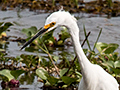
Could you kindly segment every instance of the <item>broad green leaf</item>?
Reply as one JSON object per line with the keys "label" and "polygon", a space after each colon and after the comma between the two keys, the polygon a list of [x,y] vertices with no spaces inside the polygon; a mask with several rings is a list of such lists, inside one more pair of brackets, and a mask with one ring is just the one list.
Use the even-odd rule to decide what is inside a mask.
{"label": "broad green leaf", "polygon": [[114,52],[119,46],[118,44],[112,43],[108,44],[100,42],[99,41],[96,45],[97,50],[101,53],[109,54]]}
{"label": "broad green leaf", "polygon": [[63,68],[65,69],[61,69],[60,72],[60,77],[62,77],[68,70],[68,68]]}
{"label": "broad green leaf", "polygon": [[12,23],[8,22],[7,22],[2,26],[0,28],[0,34],[5,31],[11,26],[14,25]]}
{"label": "broad green leaf", "polygon": [[50,84],[53,85],[57,84],[57,83],[59,79],[56,78],[52,76],[47,75],[47,79]]}
{"label": "broad green leaf", "polygon": [[10,70],[5,69],[1,71],[0,70],[0,74],[8,78],[9,82],[12,78],[13,79],[15,78],[11,75]]}
{"label": "broad green leaf", "polygon": [[105,65],[103,66],[107,67],[108,71],[111,72],[111,68],[116,68],[114,66],[114,62],[112,61],[106,61],[108,62],[104,61],[106,62],[100,64]]}
{"label": "broad green leaf", "polygon": [[7,22],[3,25],[8,28],[9,27],[13,25],[11,22]]}
{"label": "broad green leaf", "polygon": [[97,42],[96,45],[97,50],[101,53],[103,50],[105,48],[109,45],[105,44],[107,43]]}
{"label": "broad green leaf", "polygon": [[40,68],[36,70],[36,74],[43,80],[47,80],[46,74],[47,75],[48,75],[47,71],[43,68]]}
{"label": "broad green leaf", "polygon": [[15,78],[16,80],[22,73],[26,72],[23,70],[14,70],[10,72]]}
{"label": "broad green leaf", "polygon": [[62,78],[61,76],[62,81],[66,84],[69,85],[77,80],[76,78],[72,78],[67,76],[63,76]]}
{"label": "broad green leaf", "polygon": [[114,62],[112,61],[107,61],[106,64],[111,67],[114,68]]}
{"label": "broad green leaf", "polygon": [[119,75],[120,73],[120,69],[118,68],[112,68],[113,73]]}
{"label": "broad green leaf", "polygon": [[119,46],[118,44],[110,43],[112,44],[108,44],[108,46],[104,52],[105,54],[109,54],[114,52]]}
{"label": "broad green leaf", "polygon": [[114,64],[115,68],[120,68],[120,60],[116,61],[115,62]]}
{"label": "broad green leaf", "polygon": [[31,26],[33,27],[27,28],[22,29],[22,33],[26,34],[28,36],[26,37],[31,37],[35,35],[37,32],[37,28],[35,26]]}
{"label": "broad green leaf", "polygon": [[114,52],[113,54],[113,58],[115,61],[118,60],[119,56],[118,57],[119,53],[118,52]]}

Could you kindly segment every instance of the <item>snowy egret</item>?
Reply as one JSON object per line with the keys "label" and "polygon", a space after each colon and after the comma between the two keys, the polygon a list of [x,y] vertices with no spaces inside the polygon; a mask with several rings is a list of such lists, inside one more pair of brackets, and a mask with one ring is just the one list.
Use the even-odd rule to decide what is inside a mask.
{"label": "snowy egret", "polygon": [[79,61],[80,67],[81,65],[82,78],[79,84],[78,90],[118,90],[119,85],[118,84],[115,78],[113,77],[108,73],[101,67],[99,65],[93,64],[88,60],[84,53],[80,44],[79,37],[79,29],[76,21],[78,21],[68,12],[62,11],[58,11],[53,13],[46,19],[45,25],[41,31],[40,31],[33,37],[27,42],[25,43],[21,49],[22,49],[32,42],[33,40],[43,33],[48,32],[54,29],[59,26],[64,26],[68,28],[70,34],[74,45],[74,49],[77,55]]}

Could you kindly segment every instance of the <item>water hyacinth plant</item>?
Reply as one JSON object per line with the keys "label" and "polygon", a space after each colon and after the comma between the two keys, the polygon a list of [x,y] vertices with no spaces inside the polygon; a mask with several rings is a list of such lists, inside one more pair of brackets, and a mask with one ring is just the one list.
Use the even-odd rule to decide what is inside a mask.
{"label": "water hyacinth plant", "polygon": [[[0,78],[2,81],[1,85],[5,87],[3,88],[6,88],[4,85],[7,85],[7,88],[10,87],[10,88],[14,86],[14,87],[19,87],[20,83],[23,84],[26,82],[29,84],[32,84],[34,80],[35,76],[39,77],[38,81],[44,83],[43,89],[44,88],[54,89],[52,88],[59,89],[71,89],[76,88],[77,90],[77,85],[79,82],[82,76],[81,77],[81,72],[79,64],[76,58],[74,58],[74,55],[66,51],[63,51],[58,54],[60,55],[55,55],[54,53],[50,53],[54,51],[49,51],[48,47],[58,47],[58,48],[62,46],[63,47],[65,46],[65,42],[70,36],[66,28],[62,28],[61,32],[59,34],[58,32],[59,38],[60,39],[56,39],[53,35],[54,30],[48,33],[47,33],[41,37],[37,38],[28,48],[30,48],[32,47],[33,51],[35,51],[39,52],[39,50],[43,51],[41,52],[47,55],[43,56],[41,54],[37,55],[25,55],[23,54],[17,57],[7,57],[5,53],[0,53]],[[120,78],[120,70],[119,72],[120,66],[120,58],[118,53],[114,51],[120,46],[118,44],[112,43],[108,44],[106,43],[98,42],[98,40],[102,31],[102,28],[99,33],[96,42],[95,40],[95,45],[92,49],[89,43],[89,39],[90,31],[87,35],[86,30],[84,25],[85,40],[83,42],[82,46],[84,45],[87,40],[88,49],[84,49],[84,51],[92,63],[96,63],[100,65],[108,72],[116,78],[117,78],[118,82],[120,82],[119,80]],[[30,38],[38,31],[36,27],[33,26],[29,28],[22,29],[22,33],[27,34],[25,35],[29,38],[25,39],[27,40]],[[98,51],[96,54],[95,49],[95,47]],[[27,50],[27,47],[26,49],[24,50]],[[13,83],[13,85],[10,84]],[[52,46],[51,44],[52,41]],[[18,81],[19,79],[19,83]]]}
{"label": "water hyacinth plant", "polygon": [[[70,67],[71,63],[70,65],[70,60],[69,63],[67,59],[66,61],[68,65],[69,66],[66,68],[60,68],[61,67],[56,68],[54,68],[54,70],[56,69],[57,72],[56,74],[53,70],[51,73],[48,73],[49,71],[49,69],[47,73],[47,71],[47,70],[43,68],[40,68],[36,70],[37,75],[42,79],[45,85],[52,85],[52,86],[54,85],[58,87],[69,87],[69,85],[73,85],[72,84],[79,81],[81,76],[82,75],[78,72],[80,71],[73,72],[76,71],[72,69],[74,68],[70,68],[69,72],[68,71],[69,68],[68,67]],[[93,63],[98,63],[99,59],[100,60],[99,56],[100,58],[103,53],[107,54],[114,53],[114,52],[118,47],[120,45],[116,44],[109,44],[97,42],[99,38],[102,31],[102,30],[101,28],[99,35],[98,33],[98,37],[95,43],[95,47],[94,45],[93,50],[91,48],[89,42],[89,40],[87,40],[87,43],[89,47],[90,51],[88,50],[86,51],[90,54],[88,54],[88,59],[89,57],[91,61],[92,60]],[[46,45],[45,47],[46,51],[44,50],[42,51],[45,51],[48,55],[51,59],[51,57],[48,50],[47,49]],[[97,50],[98,48],[99,53],[97,55],[94,50],[96,46]],[[119,61],[115,62],[117,63],[117,67],[119,68]],[[87,37],[86,33],[86,30],[84,26],[85,37],[86,35]],[[101,65],[101,66],[106,64],[103,63],[105,62],[99,64]],[[70,75],[70,71],[72,74],[75,73],[75,76],[73,75]],[[62,84],[60,84],[62,86],[59,86],[59,81],[60,83],[64,83]],[[57,74],[57,77],[54,76]],[[105,69],[109,71],[107,68]],[[56,67],[55,65],[52,66]],[[41,47],[40,47],[41,49],[43,48]],[[94,57],[98,56],[97,57],[97,58]],[[110,64],[106,65],[109,66],[109,65]],[[58,68],[60,69],[58,70],[57,70]],[[118,72],[117,74],[120,72],[116,71]],[[74,61],[73,63],[75,63]],[[78,66],[77,64],[76,66]],[[66,73],[67,71],[67,75]],[[74,76],[72,77],[70,76]],[[79,75],[79,79],[78,77]],[[74,77],[74,79],[72,78]],[[68,79],[68,83],[67,81]],[[76,77],[78,78],[75,78]]]}
{"label": "water hyacinth plant", "polygon": [[8,29],[9,27],[13,25],[13,24],[9,22],[3,23],[5,22],[0,22],[0,38],[7,36],[6,35],[6,33],[5,33]]}

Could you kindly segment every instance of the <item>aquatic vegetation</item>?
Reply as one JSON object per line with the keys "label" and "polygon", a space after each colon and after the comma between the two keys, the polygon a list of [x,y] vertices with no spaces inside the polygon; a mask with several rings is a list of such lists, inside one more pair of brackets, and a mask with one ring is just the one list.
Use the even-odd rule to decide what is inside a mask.
{"label": "aquatic vegetation", "polygon": [[[35,78],[35,76],[39,77],[38,81],[44,83],[43,89],[44,88],[54,88],[58,89],[60,88],[64,89],[69,88],[74,89],[72,88],[77,88],[77,84],[78,84],[82,76],[81,77],[81,72],[80,67],[76,58],[74,58],[74,55],[66,51],[62,51],[57,55],[54,54],[53,51],[48,49],[48,46],[52,47],[56,47],[60,46],[64,47],[65,46],[65,42],[70,36],[66,28],[62,28],[61,32],[59,34],[58,32],[59,39],[56,39],[53,35],[54,30],[50,32],[43,35],[35,40],[29,47],[24,50],[26,50],[31,47],[34,52],[35,50],[38,54],[40,49],[45,55],[42,56],[41,54],[35,55],[27,55],[21,54],[20,56],[16,57],[7,57],[7,53],[4,53],[0,52],[0,80],[2,80],[1,86],[2,85],[5,87],[3,88],[14,87],[19,87],[19,85],[24,83],[25,82],[26,82],[31,85]],[[90,31],[87,35],[85,25],[84,28],[85,39],[83,42],[82,47],[86,41],[89,48],[88,49],[84,49],[84,51],[87,56],[92,63],[96,63],[100,65],[108,72],[116,78],[120,84],[120,58],[118,53],[114,51],[120,46],[118,44],[112,43],[108,44],[106,43],[98,42],[98,40],[102,31],[102,28],[100,31],[96,40],[93,48],[92,49],[89,43],[89,39]],[[27,40],[33,36],[38,30],[36,27],[32,26],[33,27],[22,29],[22,33],[27,34],[25,35],[29,38],[25,39]],[[52,41],[52,45],[48,42],[51,41]],[[98,52],[95,51],[95,47],[98,51]],[[7,85],[7,87],[5,86],[3,85]],[[11,84],[12,82],[12,86]]]}
{"label": "aquatic vegetation", "polygon": [[99,54],[100,52],[99,58],[102,62],[101,65],[105,67],[108,71],[109,72],[112,74],[114,75],[112,76],[120,77],[120,70],[119,72],[120,66],[120,57],[119,57],[117,52],[114,52],[118,47],[120,45],[116,44],[112,44],[114,43],[109,44],[98,42],[96,45],[97,50],[98,48]]}
{"label": "aquatic vegetation", "polygon": [[3,23],[5,22],[0,22],[0,38],[5,37],[6,37],[6,35],[5,31],[7,31],[9,27],[13,25],[13,24],[9,22]]}
{"label": "aquatic vegetation", "polygon": [[[71,35],[67,32],[67,28],[66,27],[62,27],[62,29],[60,33],[58,33],[59,39],[58,37],[58,41],[57,38],[53,36],[53,34],[54,30],[53,30],[49,32],[44,34],[42,37],[38,38],[34,41],[33,40],[33,44],[38,44],[38,42],[41,46],[43,43],[44,42],[46,46],[54,47],[57,46],[64,46],[65,42],[65,40],[69,38],[70,36]],[[32,37],[40,30],[42,29],[37,30],[37,28],[33,26],[29,28],[26,28],[22,29],[22,33],[26,34],[28,38],[25,40],[28,40]]]}
{"label": "aquatic vegetation", "polygon": [[[9,30],[8,28],[13,25],[11,22],[0,22],[0,52],[5,52],[5,49],[7,46],[6,40],[10,37],[7,37],[6,31],[10,31]],[[4,47],[4,48],[3,49],[3,47]]]}
{"label": "aquatic vegetation", "polygon": [[[80,67],[79,67],[78,62],[73,60],[73,59],[70,59],[71,61],[68,61],[69,59],[68,58],[66,58],[67,56],[64,55],[64,56],[62,57],[63,58],[63,61],[60,62],[60,63],[57,63],[57,61],[56,60],[54,61],[56,64],[54,66],[53,61],[51,60],[51,55],[49,54],[49,51],[47,50],[47,47],[45,45],[44,48],[43,47],[39,46],[40,49],[42,49],[46,54],[48,54],[49,59],[50,59],[51,63],[53,66],[48,67],[49,66],[49,64],[48,65],[43,65],[43,67],[40,67],[40,68],[36,69],[36,73],[41,79],[40,81],[44,83],[46,87],[46,85],[50,85],[50,86],[56,86],[56,87],[60,87],[63,88],[63,87],[69,87],[71,85],[72,86],[72,85],[75,85],[76,83],[78,83],[79,80],[81,79],[81,74],[79,73],[80,72]],[[86,55],[88,55],[88,58],[90,58],[90,59],[92,63],[97,63],[104,67],[105,70],[107,70],[108,72],[111,73],[112,75],[116,77],[119,77],[120,75],[119,75],[120,74],[119,71],[117,69],[119,69],[120,68],[119,65],[120,65],[120,63],[119,63],[119,56],[116,53],[114,54],[114,52],[118,48],[119,45],[118,44],[114,44],[112,43],[112,44],[100,43],[100,42],[98,42],[98,40],[102,31],[102,29],[100,31],[98,35],[97,41],[96,39],[95,46],[93,47],[93,50],[91,48],[89,43],[89,40],[87,40],[87,44],[88,44],[90,50],[87,49],[85,50],[87,54]],[[106,56],[112,55],[113,54],[113,57],[111,57],[112,59],[110,59],[110,63],[107,62],[105,62],[105,60],[102,60],[103,58],[102,58],[104,56],[106,60]],[[95,47],[98,49],[99,53],[95,53],[95,51],[94,51]],[[85,36],[88,36],[86,35],[86,30],[84,26],[84,32],[85,32]],[[111,64],[114,65],[111,67]],[[75,65],[72,65],[74,63]],[[74,67],[71,67],[71,65]],[[113,62],[115,60],[115,62]],[[73,63],[72,61],[74,61]],[[57,68],[55,68],[56,66]],[[54,68],[54,70],[52,70]],[[60,84],[61,82],[62,84]],[[118,57],[118,58],[115,58]],[[103,53],[105,53],[103,54]],[[115,56],[117,56],[115,57]],[[111,61],[113,61],[111,62]],[[71,63],[72,62],[72,64]],[[63,63],[65,63],[63,64]],[[43,68],[43,67],[45,67]],[[48,68],[46,69],[46,68]],[[59,69],[57,70],[57,69]],[[111,70],[111,69],[113,69]],[[114,71],[114,70],[116,70]],[[116,72],[118,72],[116,73]],[[115,55],[115,56],[114,56]],[[58,58],[57,58],[58,59]],[[101,63],[100,62],[101,62]],[[60,64],[60,65],[59,64]],[[61,64],[62,64],[62,65]],[[62,66],[62,67],[61,67]],[[51,68],[51,69],[50,68]],[[70,69],[69,68],[70,68]],[[50,70],[49,69],[50,69]],[[113,70],[113,71],[112,70]]]}
{"label": "aquatic vegetation", "polygon": [[[1,77],[3,81],[1,82],[1,86],[3,89],[12,88],[18,88],[20,84],[18,79],[17,81],[18,76],[24,72],[26,71],[20,70],[16,70],[12,71],[11,69],[11,71],[7,69],[2,69],[4,70],[0,71],[0,79]],[[14,76],[15,76],[15,77],[14,78]]]}

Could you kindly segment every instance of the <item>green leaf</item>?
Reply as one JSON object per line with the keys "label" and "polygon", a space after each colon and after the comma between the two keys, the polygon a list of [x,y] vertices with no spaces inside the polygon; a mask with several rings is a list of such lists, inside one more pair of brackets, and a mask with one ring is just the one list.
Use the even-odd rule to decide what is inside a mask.
{"label": "green leaf", "polygon": [[53,30],[49,32],[48,32],[43,35],[41,39],[44,41],[49,39],[50,40],[54,42],[55,42],[53,35],[54,30]]}
{"label": "green leaf", "polygon": [[59,79],[56,78],[52,76],[47,75],[47,79],[50,84],[53,85],[57,84],[57,83]]}
{"label": "green leaf", "polygon": [[60,77],[62,77],[68,70],[68,68],[63,68],[65,69],[61,69],[60,72]]}
{"label": "green leaf", "polygon": [[35,35],[37,32],[37,28],[34,26],[29,27],[31,28],[26,28],[22,29],[22,33],[26,34],[28,36],[26,37],[31,37]]}
{"label": "green leaf", "polygon": [[[14,25],[12,23],[8,22],[7,22],[2,26],[0,28],[0,34],[5,31],[11,26]],[[2,24],[2,23],[1,22],[1,24]]]}
{"label": "green leaf", "polygon": [[105,48],[109,45],[105,44],[107,43],[97,42],[96,45],[97,50],[101,53],[103,50]]}
{"label": "green leaf", "polygon": [[110,43],[112,44],[108,44],[108,46],[104,52],[105,54],[109,54],[114,52],[119,46],[118,44]]}
{"label": "green leaf", "polygon": [[113,68],[114,68],[114,62],[112,61],[107,61],[106,64]]}
{"label": "green leaf", "polygon": [[119,75],[120,73],[120,69],[118,68],[112,68],[113,73],[117,75]]}
{"label": "green leaf", "polygon": [[22,73],[26,72],[23,70],[14,70],[10,72],[15,78],[16,80]]}
{"label": "green leaf", "polygon": [[0,22],[0,27],[3,23],[5,22]]}
{"label": "green leaf", "polygon": [[114,64],[115,68],[120,68],[120,60],[116,61],[115,62]]}
{"label": "green leaf", "polygon": [[57,40],[57,45],[64,45],[64,44],[63,40],[59,40],[58,42]]}
{"label": "green leaf", "polygon": [[63,85],[62,88],[67,88],[69,86],[67,85]]}
{"label": "green leaf", "polygon": [[80,76],[78,77],[82,77],[82,74],[76,70],[75,71],[75,73],[78,75]]}
{"label": "green leaf", "polygon": [[58,61],[59,57],[55,55],[52,55],[53,59],[57,62]]}
{"label": "green leaf", "polygon": [[69,85],[77,80],[76,78],[72,78],[67,76],[63,76],[62,78],[61,76],[62,81],[66,84]]}
{"label": "green leaf", "polygon": [[48,74],[48,73],[44,68],[40,68],[36,70],[36,74],[43,80],[47,80],[46,74],[47,76]]}
{"label": "green leaf", "polygon": [[7,22],[3,25],[8,28],[9,27],[13,25],[11,22]]}
{"label": "green leaf", "polygon": [[100,42],[99,41],[96,45],[97,50],[101,53],[109,54],[114,52],[119,46],[118,44],[112,43],[108,44]]}
{"label": "green leaf", "polygon": [[114,62],[115,60],[116,62],[119,58],[118,54],[119,56],[119,53],[118,52],[114,52],[113,55]]}
{"label": "green leaf", "polygon": [[12,78],[13,79],[15,78],[11,75],[10,70],[5,69],[1,71],[0,70],[0,74],[8,78],[9,82]]}
{"label": "green leaf", "polygon": [[59,39],[63,41],[64,43],[65,39],[66,39],[70,37],[70,35],[67,31],[67,28],[63,26],[62,29],[64,30],[61,30],[60,34],[59,32]]}
{"label": "green leaf", "polygon": [[87,52],[88,54],[88,49],[83,49],[83,50],[86,56]]}

